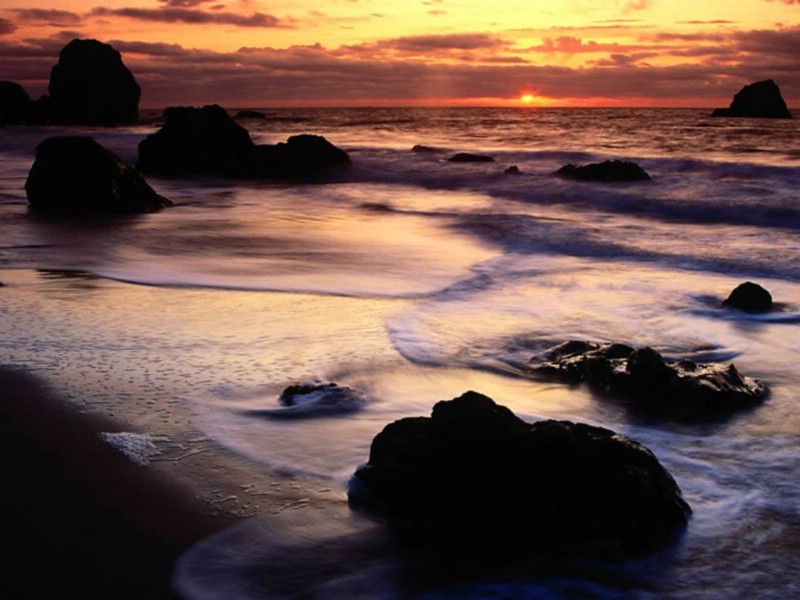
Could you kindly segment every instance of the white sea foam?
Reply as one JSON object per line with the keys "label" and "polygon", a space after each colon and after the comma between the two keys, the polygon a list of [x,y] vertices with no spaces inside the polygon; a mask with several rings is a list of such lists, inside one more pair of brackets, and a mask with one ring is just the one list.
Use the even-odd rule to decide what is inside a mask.
{"label": "white sea foam", "polygon": [[145,466],[149,464],[153,458],[161,454],[161,451],[156,444],[158,442],[168,442],[169,438],[162,436],[155,436],[148,434],[144,434],[129,432],[118,432],[114,433],[102,432],[99,435],[103,440],[124,455],[131,461],[140,466]]}

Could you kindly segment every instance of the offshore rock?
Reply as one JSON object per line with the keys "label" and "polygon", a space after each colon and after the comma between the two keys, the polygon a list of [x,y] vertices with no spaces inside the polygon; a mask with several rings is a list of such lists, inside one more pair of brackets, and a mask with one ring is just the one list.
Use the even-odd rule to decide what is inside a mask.
{"label": "offshore rock", "polygon": [[208,105],[201,108],[189,107],[171,107],[164,111],[165,121],[161,129],[140,142],[138,166],[142,171],[174,176],[198,175],[243,178],[309,179],[319,176],[330,167],[349,164],[348,154],[320,136],[306,135],[291,136],[286,142],[273,145],[255,145],[246,129],[234,121],[223,108],[217,105]]}
{"label": "offshore rock", "polygon": [[650,181],[650,176],[640,166],[633,162],[616,160],[609,160],[599,163],[593,163],[581,166],[570,164],[565,165],[555,172],[560,177],[582,181],[617,182]]}
{"label": "offshore rock", "polygon": [[509,410],[477,392],[468,392],[457,398],[435,404],[431,417],[404,418],[387,425],[372,441],[368,462],[355,472],[348,491],[350,507],[388,518],[401,533],[429,537],[438,542],[523,554],[578,545],[600,545],[627,553],[651,550],[669,542],[686,526],[691,510],[672,477],[645,446],[606,429],[564,421],[524,422]]}
{"label": "offshore rock", "polygon": [[772,80],[763,80],[744,86],[739,92],[735,94],[729,108],[718,108],[713,111],[712,116],[717,117],[742,117],[765,118],[793,118],[783,98],[778,85]]}
{"label": "offshore rock", "polygon": [[631,409],[647,413],[659,414],[686,421],[701,421],[727,416],[736,411],[759,404],[768,396],[768,387],[761,382],[741,375],[734,365],[704,364],[688,360],[668,362],[654,349],[647,347],[637,349],[621,343],[601,344],[572,340],[555,347],[530,361],[530,374],[535,377],[575,384],[585,383],[598,392],[623,398]]}
{"label": "offshore rock", "polygon": [[305,134],[288,137],[287,141],[272,145],[257,145],[254,150],[255,163],[253,167],[253,173],[258,176],[282,179],[309,179],[314,178],[332,167],[348,165],[350,161],[348,154],[332,144],[322,136]]}
{"label": "offshore rock", "polygon": [[247,167],[241,163],[247,160],[254,147],[248,131],[233,120],[220,105],[207,105],[201,108],[189,107],[171,107],[164,110],[164,123],[161,129],[143,139],[138,146],[139,155],[137,166],[144,172],[173,176],[202,175],[243,176]]}
{"label": "offshore rock", "polygon": [[26,122],[31,114],[33,107],[33,102],[23,87],[15,82],[7,81],[0,81],[0,125],[17,124]]}
{"label": "offshore rock", "polygon": [[47,119],[53,122],[65,124],[110,125],[134,122],[138,119],[138,107],[141,91],[132,74],[123,63],[120,53],[107,44],[91,39],[74,39],[61,50],[58,62],[52,69],[49,85],[49,102],[47,106]]}
{"label": "offshore rock", "polygon": [[448,159],[449,162],[464,163],[470,163],[493,162],[494,158],[490,156],[486,155],[473,154],[469,153],[457,153]]}
{"label": "offshore rock", "polygon": [[771,311],[773,304],[773,300],[771,294],[763,287],[753,282],[747,281],[737,286],[723,302],[724,305],[745,311],[754,313]]}
{"label": "offshore rock", "polygon": [[98,214],[124,214],[153,212],[165,207],[172,206],[172,202],[156,193],[134,168],[88,136],[65,136],[45,139],[37,148],[35,160],[30,170],[25,186],[30,207],[38,211],[78,216]]}

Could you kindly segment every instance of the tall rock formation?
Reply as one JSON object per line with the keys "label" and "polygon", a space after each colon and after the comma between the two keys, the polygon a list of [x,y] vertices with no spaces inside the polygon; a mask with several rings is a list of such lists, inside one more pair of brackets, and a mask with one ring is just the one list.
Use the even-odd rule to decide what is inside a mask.
{"label": "tall rock formation", "polygon": [[777,84],[772,80],[763,80],[744,86],[734,97],[729,108],[718,108],[713,111],[712,116],[717,117],[744,117],[767,118],[792,118],[792,114],[788,109]]}
{"label": "tall rock formation", "polygon": [[131,72],[123,63],[120,53],[109,45],[92,39],[74,39],[61,50],[58,63],[52,68],[49,87],[48,117],[52,122],[66,124],[101,125],[113,125],[132,122],[138,120],[138,107],[141,91]]}

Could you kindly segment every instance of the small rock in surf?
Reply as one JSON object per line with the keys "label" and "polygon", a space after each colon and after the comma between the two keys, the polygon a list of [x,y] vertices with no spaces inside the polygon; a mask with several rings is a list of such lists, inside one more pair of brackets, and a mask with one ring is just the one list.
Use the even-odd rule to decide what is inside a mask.
{"label": "small rock in surf", "polygon": [[773,305],[773,300],[771,294],[763,287],[753,282],[747,281],[737,286],[722,303],[726,306],[754,313],[771,311]]}
{"label": "small rock in surf", "polygon": [[278,401],[282,408],[259,412],[271,417],[308,417],[345,414],[361,410],[366,403],[366,397],[349,387],[331,383],[306,382],[286,387],[279,396]]}

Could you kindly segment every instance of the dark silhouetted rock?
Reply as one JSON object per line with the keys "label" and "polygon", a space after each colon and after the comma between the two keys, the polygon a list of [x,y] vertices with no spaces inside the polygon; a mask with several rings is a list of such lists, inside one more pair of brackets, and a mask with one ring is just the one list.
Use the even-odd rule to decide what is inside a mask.
{"label": "dark silhouetted rock", "polygon": [[246,129],[234,121],[223,108],[217,105],[208,105],[201,108],[187,107],[173,107],[165,110],[163,127],[140,142],[138,166],[142,171],[174,176],[197,175],[245,178],[310,179],[318,176],[331,167],[345,165],[350,161],[346,152],[334,146],[323,137],[311,135],[292,136],[286,142],[273,145],[255,145]]}
{"label": "dark silhouetted rock", "polygon": [[33,102],[23,87],[16,83],[9,81],[0,81],[0,125],[11,124],[18,124],[26,122],[30,117],[33,106]]}
{"label": "dark silhouetted rock", "polygon": [[283,408],[273,410],[255,411],[262,415],[277,418],[305,418],[323,416],[332,416],[354,412],[363,408],[366,403],[366,397],[349,387],[339,385],[335,383],[302,383],[288,387],[279,395],[278,402]]}
{"label": "dark silhouetted rock", "polygon": [[521,174],[520,170],[516,165],[512,165],[505,169],[503,173],[508,174],[516,175]]}
{"label": "dark silhouetted rock", "polygon": [[264,120],[268,118],[266,114],[260,111],[252,110],[239,110],[235,116],[235,119],[250,120]]}
{"label": "dark silhouetted rock", "polygon": [[289,137],[286,142],[282,142],[275,145],[260,145],[255,147],[254,156],[256,160],[253,169],[253,173],[258,176],[282,179],[301,179],[310,178],[332,167],[348,165],[350,161],[348,154],[332,144],[323,137],[316,135],[303,134]]}
{"label": "dark silhouetted rock", "polygon": [[632,162],[616,160],[610,160],[599,163],[593,163],[581,166],[569,164],[562,167],[555,173],[560,177],[582,181],[617,182],[650,181],[650,176],[640,166]]}
{"label": "dark silhouetted rock", "polygon": [[729,108],[724,109],[720,108],[713,111],[712,116],[719,117],[743,117],[766,118],[792,118],[792,114],[788,109],[777,84],[772,80],[763,80],[744,86],[739,92],[735,94]]}
{"label": "dark silhouetted rock", "polygon": [[174,176],[203,175],[245,176],[250,166],[247,162],[255,147],[246,129],[233,121],[226,111],[218,105],[208,105],[201,108],[187,107],[169,107],[164,112],[164,123],[161,129],[142,140],[138,146],[139,156],[137,165],[143,172]]}
{"label": "dark silhouetted rock", "polygon": [[742,310],[748,312],[766,312],[772,309],[773,301],[771,294],[763,287],[755,283],[747,281],[741,284],[736,287],[723,302],[724,305]]}
{"label": "dark silhouetted rock", "polygon": [[438,539],[522,553],[587,543],[629,551],[651,550],[673,540],[687,523],[691,511],[673,478],[645,446],[609,430],[565,421],[524,422],[507,409],[482,394],[468,392],[453,400],[436,403],[430,417],[403,418],[388,425],[373,439],[368,462],[354,473],[349,490],[350,507],[393,518],[399,527],[413,527]]}
{"label": "dark silhouetted rock", "polygon": [[464,163],[472,163],[493,162],[494,158],[490,156],[467,153],[457,153],[448,159],[449,162]]}
{"label": "dark silhouetted rock", "polygon": [[581,341],[568,341],[532,359],[530,363],[530,373],[536,377],[576,384],[585,383],[597,392],[618,396],[627,401],[632,410],[663,415],[683,420],[704,420],[722,417],[762,402],[768,396],[768,388],[760,381],[741,375],[734,365],[703,364],[688,360],[668,362],[654,349],[647,347],[636,349],[623,343],[599,344]]}
{"label": "dark silhouetted rock", "polygon": [[123,214],[152,212],[171,205],[170,201],[156,193],[134,168],[87,136],[66,136],[46,139],[37,148],[36,157],[28,176],[25,187],[30,205],[34,210],[78,216],[97,213]]}
{"label": "dark silhouetted rock", "polygon": [[138,105],[140,97],[140,88],[128,68],[123,64],[120,54],[109,45],[90,39],[84,40],[76,39],[67,44],[61,51],[57,64],[52,68],[49,86],[50,103],[48,110],[50,120],[56,123],[98,125],[111,125],[134,122],[138,119]]}
{"label": "dark silhouetted rock", "polygon": [[412,152],[419,153],[436,153],[441,151],[437,148],[423,145],[414,145],[412,148]]}

